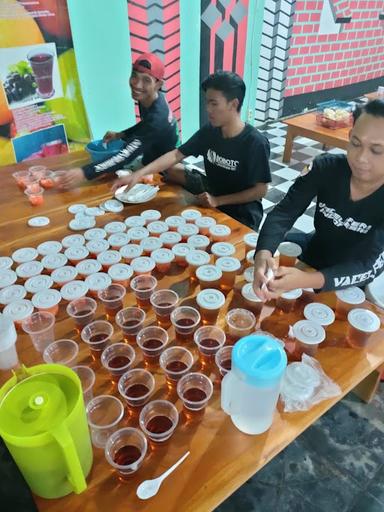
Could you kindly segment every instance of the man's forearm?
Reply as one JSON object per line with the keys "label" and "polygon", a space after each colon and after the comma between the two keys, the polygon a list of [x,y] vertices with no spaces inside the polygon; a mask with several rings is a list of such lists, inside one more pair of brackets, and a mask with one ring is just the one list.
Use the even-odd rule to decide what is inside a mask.
{"label": "man's forearm", "polygon": [[149,174],[155,174],[163,171],[177,164],[183,160],[184,156],[181,152],[176,149],[165,154],[160,157],[136,172],[135,174],[139,177],[145,176]]}
{"label": "man's forearm", "polygon": [[268,188],[268,184],[260,183],[255,186],[237,193],[219,196],[215,196],[218,202],[218,206],[222,206],[232,204],[240,204],[247,203],[253,201],[262,199],[265,195]]}

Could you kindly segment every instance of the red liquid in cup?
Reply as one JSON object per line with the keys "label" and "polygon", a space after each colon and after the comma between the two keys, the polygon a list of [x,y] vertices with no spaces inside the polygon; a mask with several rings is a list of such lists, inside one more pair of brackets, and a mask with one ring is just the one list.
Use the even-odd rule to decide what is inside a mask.
{"label": "red liquid in cup", "polygon": [[201,346],[208,348],[214,348],[219,346],[220,345],[218,341],[216,339],[210,338],[205,338],[199,342]]}
{"label": "red liquid in cup", "polygon": [[[131,319],[133,320],[128,320],[126,321],[122,324],[123,328],[123,334],[124,340],[125,341],[129,343],[136,343],[136,336],[139,330],[139,328],[141,324],[141,322],[136,320],[137,319]],[[133,330],[131,331],[133,332],[125,332],[124,328],[129,328]],[[136,327],[136,329],[132,329],[132,328]]]}
{"label": "red liquid in cup", "polygon": [[[108,360],[108,366],[112,368],[117,370],[126,367],[130,362],[131,361],[129,357],[125,356],[115,356]],[[112,382],[117,384],[120,378],[122,373],[115,374],[111,373],[111,378]]]}
{"label": "red liquid in cup", "polygon": [[126,445],[119,449],[115,454],[113,459],[115,463],[123,466],[132,464],[138,460],[141,456],[141,451],[136,446],[130,445]]}
{"label": "red liquid in cup", "polygon": [[163,342],[159,339],[154,338],[152,339],[147,340],[143,343],[143,347],[149,349],[153,349],[160,348],[163,344]]}
{"label": "red liquid in cup", "polygon": [[172,372],[181,372],[187,369],[187,365],[184,362],[180,361],[172,361],[166,365],[166,370]]}
{"label": "red liquid in cup", "polygon": [[161,434],[165,432],[166,432],[172,428],[173,424],[172,420],[168,417],[166,416],[161,415],[157,416],[154,416],[146,425],[146,429],[150,432],[154,434]]}
{"label": "red liquid in cup", "polygon": [[107,343],[108,336],[102,333],[98,334],[96,334],[92,335],[89,339],[90,343],[95,344],[96,344],[97,348],[96,347],[92,348],[92,345],[90,345],[90,349],[92,358],[95,360],[99,360],[103,349],[104,349]]}
{"label": "red liquid in cup", "polygon": [[94,319],[93,314],[91,317],[92,310],[90,309],[86,309],[79,311],[75,314],[79,316],[74,318],[75,326],[76,330],[80,333],[83,328],[84,327]]}
{"label": "red liquid in cup", "polygon": [[143,384],[135,384],[128,386],[125,390],[125,395],[131,398],[139,398],[144,396],[148,394],[149,392],[149,388]]}
{"label": "red liquid in cup", "polygon": [[113,308],[110,306],[104,306],[104,308],[106,313],[107,319],[114,319],[116,315],[119,310],[123,309],[123,302],[121,301],[115,303]]}
{"label": "red liquid in cup", "polygon": [[[165,329],[167,329],[171,326],[170,313],[168,314],[161,315],[156,312],[156,316],[157,322],[159,326]],[[171,303],[163,302],[165,303],[160,303],[156,306],[163,308],[167,308],[172,306],[172,304]]]}
{"label": "red liquid in cup", "polygon": [[207,398],[207,394],[202,390],[198,388],[190,388],[185,391],[183,395],[184,399],[189,401],[192,402],[200,402],[206,399]]}
{"label": "red liquid in cup", "polygon": [[227,359],[220,363],[221,367],[226,370],[229,371],[231,370],[231,359]]}
{"label": "red liquid in cup", "polygon": [[38,88],[38,93],[43,97],[47,98],[53,95],[53,91],[52,77],[53,61],[53,55],[46,53],[42,52],[33,56],[29,59],[36,81]]}

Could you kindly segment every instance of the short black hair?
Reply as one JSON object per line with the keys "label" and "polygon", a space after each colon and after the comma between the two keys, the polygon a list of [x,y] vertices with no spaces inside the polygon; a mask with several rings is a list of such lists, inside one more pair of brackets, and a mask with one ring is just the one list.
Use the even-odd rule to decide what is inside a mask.
{"label": "short black hair", "polygon": [[204,93],[209,89],[219,90],[229,102],[234,99],[238,99],[239,103],[237,110],[240,111],[245,97],[246,87],[242,78],[236,73],[228,71],[219,70],[207,77],[203,82],[201,86]]}
{"label": "short black hair", "polygon": [[361,106],[357,106],[353,113],[353,119],[355,124],[357,119],[359,118],[361,114],[365,113],[371,115],[375,117],[380,117],[384,118],[384,100],[380,99],[374,99]]}

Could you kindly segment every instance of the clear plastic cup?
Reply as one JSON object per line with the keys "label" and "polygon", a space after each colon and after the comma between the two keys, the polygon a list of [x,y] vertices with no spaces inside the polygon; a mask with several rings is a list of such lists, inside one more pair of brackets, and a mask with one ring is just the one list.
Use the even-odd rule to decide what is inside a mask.
{"label": "clear plastic cup", "polygon": [[214,224],[216,225],[210,227],[209,232],[210,237],[213,243],[214,242],[224,242],[228,240],[231,234],[231,228],[228,226],[221,224]]}
{"label": "clear plastic cup", "polygon": [[61,253],[56,253],[58,254],[49,254],[43,257],[41,261],[42,264],[49,274],[54,270],[64,266],[68,264],[68,259],[65,255]]}
{"label": "clear plastic cup", "polygon": [[61,364],[70,367],[76,365],[77,360],[79,351],[79,347],[77,343],[70,339],[61,339],[53,342],[48,345],[45,349],[43,353],[43,357],[44,361],[48,364]]}
{"label": "clear plastic cup", "polygon": [[156,269],[161,273],[165,273],[169,271],[172,262],[175,258],[174,253],[169,249],[163,248],[152,251],[151,257],[154,261],[156,265]]}
{"label": "clear plastic cup", "polygon": [[91,400],[86,407],[87,418],[91,433],[92,444],[98,448],[105,448],[108,439],[118,428],[120,422],[123,418],[124,414],[124,407],[121,401],[116,397],[108,395],[99,395]]}
{"label": "clear plastic cup", "polygon": [[278,247],[279,255],[280,253],[279,260],[279,266],[292,267],[296,264],[296,260],[302,253],[302,248],[298,244],[291,242],[282,242]]}
{"label": "clear plastic cup", "polygon": [[147,224],[151,222],[160,220],[161,216],[161,212],[157,210],[153,209],[147,209],[149,210],[145,210],[139,214],[145,220],[145,224]]}
{"label": "clear plastic cup", "polygon": [[108,274],[112,280],[112,283],[120,284],[126,288],[130,285],[129,284],[130,280],[133,274],[133,271],[130,265],[123,263],[119,263],[111,266],[108,270]]}
{"label": "clear plastic cup", "polygon": [[155,400],[148,403],[141,412],[139,418],[139,423],[140,427],[144,433],[151,441],[159,443],[167,441],[172,435],[178,423],[179,415],[175,406],[170,402],[166,400]]}
{"label": "clear plastic cup", "polygon": [[213,386],[211,381],[205,374],[195,372],[197,373],[190,373],[184,376],[178,381],[177,388],[177,393],[183,404],[186,409],[192,412],[199,411],[205,408],[213,392]]}
{"label": "clear plastic cup", "polygon": [[302,289],[302,295],[300,299],[300,301],[301,305],[305,305],[304,306],[310,303],[315,302],[316,294],[313,288],[306,288]]}
{"label": "clear plastic cup", "polygon": [[63,300],[68,302],[85,297],[88,292],[88,287],[85,282],[79,280],[75,280],[67,283],[63,285],[60,291]]}
{"label": "clear plastic cup", "polygon": [[92,229],[88,229],[84,232],[84,236],[87,241],[97,240],[101,240],[106,238],[107,237],[107,233],[105,229],[101,228],[90,228]]}
{"label": "clear plastic cup", "polygon": [[199,234],[198,234],[190,236],[187,240],[187,243],[192,246],[195,250],[200,250],[207,251],[208,248],[210,244],[210,240],[207,236]]}
{"label": "clear plastic cup", "polygon": [[198,348],[200,355],[201,360],[203,364],[211,364],[217,351],[225,344],[226,338],[225,332],[221,328],[214,326],[207,325],[199,328],[194,334],[194,340]]}
{"label": "clear plastic cup", "polygon": [[9,316],[13,321],[17,330],[20,331],[22,328],[22,322],[31,316],[34,310],[34,308],[31,301],[25,299],[21,299],[12,302],[5,306],[4,311],[3,309],[3,314]]}
{"label": "clear plastic cup", "polygon": [[222,272],[219,268],[214,265],[203,265],[198,267],[196,271],[196,277],[199,282],[201,290],[208,288],[219,288],[222,277]]}
{"label": "clear plastic cup", "polygon": [[127,233],[121,232],[119,233],[113,233],[113,234],[109,236],[108,241],[112,250],[114,250],[119,251],[121,247],[122,247],[130,243],[130,238]]}
{"label": "clear plastic cup", "polygon": [[77,269],[79,277],[83,279],[85,279],[89,276],[93,274],[98,273],[101,269],[101,263],[94,259],[86,259],[77,264],[75,268]]}
{"label": "clear plastic cup", "polygon": [[186,223],[186,221],[183,217],[174,215],[166,218],[165,221],[170,231],[175,232],[176,232],[179,226]]}
{"label": "clear plastic cup", "polygon": [[306,305],[303,312],[304,316],[307,320],[313,321],[325,327],[331,325],[335,320],[335,315],[332,309],[328,306],[324,304],[314,302]]}
{"label": "clear plastic cup", "polygon": [[156,250],[161,248],[163,244],[159,237],[150,236],[140,241],[140,245],[143,249],[143,255],[146,256],[151,256],[152,252]]}
{"label": "clear plastic cup", "polygon": [[30,278],[41,274],[43,270],[43,266],[41,262],[37,261],[30,261],[32,262],[28,262],[20,264],[16,269],[16,273],[19,278],[23,281],[24,281]]}
{"label": "clear plastic cup", "polygon": [[74,321],[77,332],[80,333],[84,327],[94,321],[97,307],[97,302],[93,299],[89,297],[81,297],[83,298],[76,299],[72,301],[68,304],[66,309],[67,313]]}
{"label": "clear plastic cup", "polygon": [[[20,190],[24,191],[26,187],[26,180],[27,182],[29,178],[32,178],[29,171],[27,170],[23,170],[25,171],[18,171],[13,173],[12,176],[15,180]],[[35,181],[37,182],[36,178]]]}
{"label": "clear plastic cup", "polygon": [[115,264],[119,263],[121,259],[121,255],[118,251],[114,250],[107,250],[97,255],[97,260],[101,263],[103,271],[107,272],[110,267]]}
{"label": "clear plastic cup", "polygon": [[98,298],[99,291],[103,290],[112,284],[112,280],[110,276],[106,273],[102,272],[97,272],[86,277],[85,282],[89,289],[89,295],[94,298]]}
{"label": "clear plastic cup", "polygon": [[38,275],[30,278],[25,281],[24,286],[25,290],[30,294],[34,294],[41,290],[48,289],[53,285],[53,281],[51,276],[45,275]]}
{"label": "clear plastic cup", "polygon": [[59,310],[59,304],[62,299],[60,292],[56,290],[52,289],[46,289],[38,292],[33,295],[31,300],[33,305],[38,311],[43,312],[48,312],[56,316]]}
{"label": "clear plastic cup", "polygon": [[307,320],[300,320],[293,325],[292,332],[295,339],[295,353],[296,357],[301,358],[302,354],[304,353],[311,357],[315,357],[319,346],[324,340],[326,335],[323,327],[315,322]]}
{"label": "clear plastic cup", "polygon": [[12,302],[24,299],[27,293],[26,289],[21,285],[11,285],[1,289],[0,292],[0,304],[5,305],[12,303]]}
{"label": "clear plastic cup", "polygon": [[258,238],[258,234],[254,233],[247,233],[243,238],[245,252],[244,253],[244,258],[246,258],[247,253],[252,250],[255,250],[257,245]]}
{"label": "clear plastic cup", "polygon": [[172,248],[172,252],[174,253],[175,257],[175,262],[178,266],[183,267],[187,267],[188,265],[187,260],[186,262],[186,257],[188,253],[192,251],[192,247],[190,246],[186,243],[176,243]]}
{"label": "clear plastic cup", "polygon": [[24,194],[27,195],[29,201],[32,207],[33,206],[41,206],[44,202],[44,198],[43,196],[44,192],[44,188],[37,184],[38,185],[34,184],[30,185],[27,185],[26,189],[24,190]]}
{"label": "clear plastic cup", "polygon": [[[93,239],[95,240],[91,240],[86,243],[86,248],[89,252],[90,256],[93,258],[97,258],[98,255],[108,250],[110,247],[109,241],[104,239]],[[101,263],[99,268],[101,269]]]}
{"label": "clear plastic cup", "polygon": [[144,275],[150,275],[153,270],[154,270],[155,266],[156,265],[154,260],[153,259],[149,257],[142,256],[137,258],[136,258],[131,261],[131,267],[135,276]]}
{"label": "clear plastic cup", "polygon": [[217,320],[220,310],[225,304],[225,295],[218,290],[212,288],[208,288],[199,292],[196,297],[196,301],[200,309],[202,323],[205,325],[208,324],[215,324]]}
{"label": "clear plastic cup", "polygon": [[147,453],[148,445],[145,435],[137,428],[126,427],[115,431],[107,440],[105,447],[105,456],[107,461],[111,466],[117,472],[119,480],[124,481],[130,478],[139,469],[143,462]]}
{"label": "clear plastic cup", "polygon": [[165,349],[160,356],[159,362],[160,366],[165,373],[167,384],[172,388],[176,386],[178,380],[185,375],[189,373],[194,363],[194,360],[192,352],[185,348],[180,346],[173,346]]}
{"label": "clear plastic cup", "polygon": [[77,277],[78,273],[75,267],[68,265],[52,271],[51,276],[54,283],[54,287],[60,288],[69,282],[74,281]]}
{"label": "clear plastic cup", "polygon": [[104,226],[104,228],[107,234],[113,234],[125,232],[127,228],[126,224],[123,222],[117,221],[113,221],[108,223]]}
{"label": "clear plastic cup", "polygon": [[216,220],[212,217],[206,216],[201,216],[195,220],[195,224],[198,228],[199,229],[199,233],[206,236],[209,236],[209,229],[216,224]]}
{"label": "clear plastic cup", "polygon": [[129,370],[123,374],[118,383],[118,389],[121,396],[130,407],[141,407],[148,401],[155,388],[155,380],[152,374],[148,370],[136,368],[136,369]]}
{"label": "clear plastic cup", "polygon": [[347,339],[350,346],[354,348],[365,348],[369,341],[371,334],[378,331],[380,327],[380,319],[376,314],[369,310],[361,308],[355,308],[348,312],[348,330]]}
{"label": "clear plastic cup", "polygon": [[171,322],[175,330],[176,335],[176,339],[181,342],[185,342],[192,341],[194,333],[200,323],[201,318],[198,310],[192,307],[188,306],[182,306],[175,308],[171,315]]}
{"label": "clear plastic cup", "polygon": [[264,304],[260,298],[256,295],[253,289],[253,283],[246,283],[241,290],[241,294],[244,300],[247,309],[251,310],[256,316],[260,314]]}
{"label": "clear plastic cup", "polygon": [[55,326],[55,316],[48,312],[36,312],[31,315],[22,321],[22,328],[30,337],[36,351],[43,352],[48,345],[55,340],[54,328]]}
{"label": "clear plastic cup", "polygon": [[230,257],[234,255],[236,251],[235,247],[233,244],[226,242],[217,242],[213,244],[211,248],[211,252],[214,256],[214,260],[217,261],[218,258],[225,257]]}
{"label": "clear plastic cup", "polygon": [[126,218],[124,222],[127,227],[127,228],[142,227],[146,224],[146,219],[141,215],[134,215]]}
{"label": "clear plastic cup", "polygon": [[90,252],[89,252],[88,248],[83,245],[75,245],[75,246],[67,248],[64,252],[65,256],[67,257],[69,261],[72,265],[76,265],[81,261],[86,260],[89,256]]}
{"label": "clear plastic cup", "polygon": [[177,305],[179,299],[179,295],[172,290],[168,289],[164,289],[153,292],[150,298],[150,302],[156,315],[158,325],[164,329],[168,329],[171,325],[170,315]]}
{"label": "clear plastic cup", "polygon": [[158,283],[156,277],[149,275],[140,275],[135,277],[131,281],[130,286],[135,295],[138,306],[143,309],[148,310],[150,307],[150,299],[156,288]]}
{"label": "clear plastic cup", "polygon": [[38,180],[43,176],[45,172],[49,170],[46,166],[40,165],[36,165],[34,166],[30,166],[28,170],[29,174]]}
{"label": "clear plastic cup", "polygon": [[161,221],[153,221],[148,224],[147,227],[150,236],[156,236],[158,237],[163,233],[168,231],[168,226],[165,222]]}
{"label": "clear plastic cup", "polygon": [[89,347],[92,358],[96,361],[100,360],[101,354],[110,341],[114,331],[113,326],[109,322],[100,320],[96,320],[89,324],[84,327],[81,332],[81,338]]}
{"label": "clear plastic cup", "polygon": [[364,303],[366,298],[364,291],[357,287],[352,287],[345,289],[336,291],[336,297],[337,297],[335,313],[338,320],[345,320],[348,314],[351,310],[360,306]]}
{"label": "clear plastic cup", "polygon": [[199,228],[194,224],[188,223],[184,223],[186,224],[182,224],[177,228],[177,232],[181,235],[182,239],[181,240],[182,243],[186,243],[191,236],[196,235],[199,233]]}
{"label": "clear plastic cup", "polygon": [[219,370],[221,376],[223,377],[231,370],[232,364],[232,355],[233,345],[223,346],[216,352],[215,357],[215,361],[216,365]]}
{"label": "clear plastic cup", "polygon": [[176,244],[180,243],[182,238],[180,234],[174,231],[169,231],[160,235],[158,239],[162,244],[163,247],[168,249],[172,249]]}
{"label": "clear plastic cup", "polygon": [[65,249],[72,247],[84,245],[85,243],[85,238],[83,235],[79,234],[71,234],[73,235],[68,235],[62,239],[62,244]]}
{"label": "clear plastic cup", "polygon": [[136,338],[137,344],[140,348],[142,350],[145,364],[149,366],[158,364],[160,355],[168,343],[169,339],[168,334],[166,330],[160,327],[156,326],[150,326],[146,327],[139,331]]}
{"label": "clear plastic cup", "polygon": [[127,234],[132,244],[140,244],[141,241],[150,236],[150,233],[147,228],[143,227],[133,227],[128,230]]}
{"label": "clear plastic cup", "polygon": [[234,287],[237,275],[241,267],[240,261],[236,258],[230,256],[226,257],[221,257],[216,260],[216,267],[220,269],[222,273],[222,276],[220,280],[220,288],[223,293],[229,293]]}
{"label": "clear plastic cup", "polygon": [[143,309],[136,307],[128,307],[119,311],[116,315],[115,320],[117,325],[119,326],[123,333],[123,338],[126,343],[136,343],[136,338],[137,334],[142,328],[146,317],[146,313]]}
{"label": "clear plastic cup", "polygon": [[106,289],[98,291],[98,297],[104,307],[107,319],[108,320],[113,320],[119,310],[123,309],[123,300],[126,294],[126,288],[119,284],[111,284]]}
{"label": "clear plastic cup", "polygon": [[240,308],[235,308],[228,311],[225,318],[228,330],[228,334],[231,339],[234,342],[241,338],[246,336],[250,334],[254,331],[256,323],[256,318],[254,314],[246,309]]}
{"label": "clear plastic cup", "polygon": [[194,209],[186,209],[181,213],[181,217],[185,220],[186,223],[195,223],[198,218],[202,217],[202,213],[198,210]]}
{"label": "clear plastic cup", "polygon": [[45,256],[49,254],[55,254],[59,253],[62,249],[62,245],[60,241],[46,241],[41,243],[37,246],[37,250],[38,252],[41,256]]}
{"label": "clear plastic cup", "polygon": [[190,278],[192,281],[197,279],[196,275],[196,271],[200,266],[210,264],[210,256],[207,252],[199,250],[192,250],[186,255],[185,259],[189,267]]}
{"label": "clear plastic cup", "polygon": [[281,312],[288,313],[292,312],[295,308],[297,299],[301,297],[302,293],[302,289],[295,289],[284,293],[276,299],[276,308]]}
{"label": "clear plastic cup", "polygon": [[130,369],[135,359],[135,350],[129,345],[125,343],[113,343],[104,349],[101,356],[101,365],[110,373],[112,382],[117,384],[121,376]]}
{"label": "clear plastic cup", "polygon": [[255,252],[256,252],[255,250],[251,250],[247,252],[246,257],[246,265],[251,267],[254,268],[254,264]]}
{"label": "clear plastic cup", "polygon": [[142,246],[135,244],[129,244],[127,245],[122,247],[119,251],[125,263],[129,264],[135,259],[139,257],[143,254],[143,250]]}
{"label": "clear plastic cup", "polygon": [[95,383],[96,376],[94,371],[90,367],[82,365],[74,366],[73,365],[72,369],[78,376],[80,380],[82,388],[83,393],[84,403],[87,404],[93,397],[93,387]]}
{"label": "clear plastic cup", "polygon": [[1,334],[0,343],[0,370],[9,370],[18,366],[19,365],[19,361],[16,347],[17,335],[14,324],[11,319],[6,315],[0,315],[0,330]]}

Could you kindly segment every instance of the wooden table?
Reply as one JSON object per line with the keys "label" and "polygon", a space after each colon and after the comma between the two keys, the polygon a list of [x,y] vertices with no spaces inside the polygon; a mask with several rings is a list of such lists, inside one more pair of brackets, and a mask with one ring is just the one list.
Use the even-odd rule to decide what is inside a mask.
{"label": "wooden table", "polygon": [[332,129],[326,128],[316,124],[316,114],[312,112],[282,120],[288,127],[286,137],[285,147],[283,157],[283,162],[289,163],[291,158],[294,138],[300,136],[315,140],[325,145],[339,148],[346,149],[348,144],[350,128]]}
{"label": "wooden table", "polygon": [[[181,413],[178,427],[167,444],[151,448],[149,455],[136,476],[126,483],[120,483],[106,462],[102,450],[94,448],[94,464],[88,479],[88,489],[80,495],[72,494],[58,500],[47,500],[35,497],[39,511],[58,512],[131,511],[156,512],[207,512],[214,509],[359,383],[374,372],[384,361],[383,327],[374,337],[368,351],[362,351],[337,347],[320,349],[318,358],[325,372],[341,386],[341,396],[322,402],[307,412],[286,414],[279,405],[271,428],[267,433],[257,436],[247,436],[238,431],[220,408],[220,387],[216,372],[211,368],[207,370],[214,380],[214,393],[204,414],[193,419],[184,413],[179,400],[167,391],[163,376],[159,370],[155,371],[156,386],[155,397],[171,399]],[[79,201],[95,206],[109,196],[110,183],[104,181],[85,186],[76,191],[63,193],[48,191],[43,207],[32,209],[17,189],[10,176],[13,167],[1,169],[2,178],[0,224],[2,246],[1,255],[6,255],[18,247],[30,245],[35,246],[43,240],[54,239],[60,240],[69,233],[67,224],[71,216],[65,211],[68,205]],[[113,219],[123,219],[146,208],[156,208],[161,210],[163,217],[178,213],[193,201],[193,196],[178,188],[165,186],[154,200],[147,204],[127,206],[120,214],[107,214],[96,221],[101,226]],[[163,485],[157,496],[146,502],[140,501],[134,493],[141,480],[158,476],[188,450],[192,453]],[[199,289],[190,285],[187,272],[174,267],[168,276],[158,276],[160,289],[172,286],[180,295],[183,303],[195,304],[194,297]],[[219,222],[227,223],[232,229],[231,241],[236,245],[238,258],[243,258],[244,250],[241,240],[248,229],[220,212],[202,209],[202,213],[214,215]],[[18,350],[21,361],[27,365],[42,363],[41,356],[33,349],[26,335],[19,335]],[[67,318],[62,308],[57,319],[56,337],[79,339],[76,335],[71,320]],[[98,366],[92,365],[97,374],[94,394],[109,393],[116,394],[105,371]],[[243,283],[240,275],[235,290],[229,293],[225,306],[220,314],[218,323],[223,326],[225,315],[229,307],[244,306],[236,289]],[[34,214],[47,214],[51,220],[50,226],[42,229],[28,228],[25,220]],[[344,342],[345,322],[336,322],[332,328],[335,336]],[[87,348],[80,342],[80,363],[92,364]],[[320,301],[335,306],[335,297],[332,292],[318,296]],[[285,318],[286,323],[292,323],[302,317],[299,309]],[[84,161],[83,154],[64,158],[64,164]],[[137,426],[137,414],[124,420],[125,424]],[[272,313],[272,307],[263,307],[262,319]],[[125,305],[134,305],[134,300],[130,292],[126,297]],[[0,383],[9,378],[11,372],[1,372]],[[116,327],[113,342],[121,339],[121,332]],[[367,303],[372,308],[384,319],[384,312]],[[153,315],[149,312],[147,323],[153,322]],[[97,316],[102,317],[104,311],[99,307]],[[137,349],[138,365],[143,364]],[[197,360],[196,349],[189,343],[189,348],[194,351]],[[60,168],[57,160],[50,165]],[[171,328],[169,332],[172,341],[174,335]],[[281,322],[272,323],[280,328]]]}

